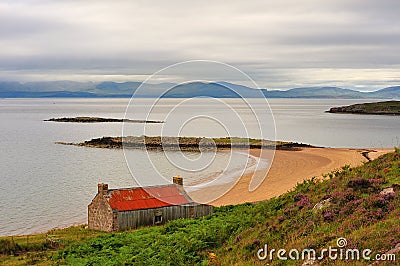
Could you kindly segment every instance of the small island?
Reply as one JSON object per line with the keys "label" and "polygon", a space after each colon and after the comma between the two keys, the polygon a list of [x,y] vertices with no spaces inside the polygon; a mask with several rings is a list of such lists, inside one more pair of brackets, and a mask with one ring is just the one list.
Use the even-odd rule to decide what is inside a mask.
{"label": "small island", "polygon": [[382,102],[366,103],[360,104],[356,104],[347,106],[339,107],[334,107],[327,111],[329,113],[338,113],[361,114],[384,115],[400,115],[400,101],[386,101]]}
{"label": "small island", "polygon": [[54,118],[48,119],[43,121],[61,122],[82,123],[119,123],[123,122],[132,123],[164,123],[164,121],[145,120],[141,120],[121,119],[111,118],[91,117],[87,117],[81,116],[83,117],[72,117]]}
{"label": "small island", "polygon": [[147,136],[142,136],[138,137],[134,136],[128,136],[126,137],[107,137],[97,138],[79,143],[56,142],[56,144],[80,146],[96,148],[105,148],[118,149],[125,148],[142,149],[165,150],[175,150],[190,151],[232,149],[259,149],[263,148],[285,150],[297,150],[306,147],[314,147],[307,144],[292,142],[273,141],[267,140],[240,138],[236,137],[232,138],[211,138],[189,137],[163,137],[157,136],[153,137]]}

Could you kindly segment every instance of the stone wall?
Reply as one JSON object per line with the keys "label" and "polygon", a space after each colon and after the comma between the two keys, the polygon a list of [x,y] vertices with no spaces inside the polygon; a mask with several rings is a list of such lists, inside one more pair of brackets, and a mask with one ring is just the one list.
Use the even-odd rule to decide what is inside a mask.
{"label": "stone wall", "polygon": [[103,194],[98,193],[89,205],[88,208],[88,225],[89,229],[105,231],[117,231],[116,224],[114,222],[116,216],[110,206],[107,200]]}

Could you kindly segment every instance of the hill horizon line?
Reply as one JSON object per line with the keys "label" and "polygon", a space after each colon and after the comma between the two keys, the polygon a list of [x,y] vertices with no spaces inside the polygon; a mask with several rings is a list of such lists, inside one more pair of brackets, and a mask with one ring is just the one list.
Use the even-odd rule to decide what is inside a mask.
{"label": "hill horizon line", "polygon": [[400,86],[391,86],[373,91],[363,91],[335,86],[316,86],[296,87],[286,90],[270,90],[266,88],[255,88],[239,84],[222,81],[209,82],[203,81],[197,81],[178,84],[165,82],[161,83],[144,83],[137,81],[131,81],[121,82],[109,81],[95,82],[91,81],[85,82],[64,80],[62,81],[36,81],[32,82],[0,81],[0,98],[111,98],[130,98],[134,93],[137,98],[152,98],[156,97],[171,98],[209,97],[222,98],[302,98],[345,98],[356,99],[360,98],[395,99],[400,99]]}

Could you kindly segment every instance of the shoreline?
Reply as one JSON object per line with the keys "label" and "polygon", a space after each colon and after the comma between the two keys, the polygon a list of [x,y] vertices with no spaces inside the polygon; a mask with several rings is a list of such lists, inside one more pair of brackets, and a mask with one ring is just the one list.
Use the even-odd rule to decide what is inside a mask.
{"label": "shoreline", "polygon": [[[258,165],[262,163],[263,160],[266,165],[269,164],[263,159],[257,156],[254,156],[244,151],[246,150],[232,150],[232,153],[236,153],[244,156],[248,156],[248,161],[245,169],[237,168],[232,169],[224,174],[221,179],[217,177],[224,172],[216,172],[212,175],[207,176],[195,182],[190,182],[189,184],[185,183],[185,189],[188,193],[220,185],[224,185],[228,186],[235,182],[239,179],[241,175],[251,173],[256,169],[257,169]],[[230,149],[222,149],[218,152],[230,152]],[[263,167],[268,169],[268,166]]]}
{"label": "shoreline", "polygon": [[[257,172],[251,169],[254,165],[246,168],[241,176],[236,176],[232,182],[208,186],[188,192],[194,201],[204,202],[205,195],[219,194],[222,191],[226,191],[227,187],[231,187],[228,192],[217,199],[206,203],[214,206],[235,205],[250,202],[257,202],[267,200],[285,193],[294,188],[296,184],[305,180],[310,179],[315,176],[321,179],[323,174],[327,174],[332,171],[340,168],[347,164],[353,166],[358,166],[368,161],[366,156],[362,154],[368,152],[368,156],[372,161],[382,155],[393,151],[393,148],[381,148],[377,149],[369,148],[364,149],[350,148],[304,148],[297,150],[276,150],[272,164],[266,177],[260,185],[253,191],[249,192],[248,189],[252,176]],[[48,230],[38,231],[30,234],[2,235],[0,238],[41,235],[54,230],[59,230],[86,225],[86,222],[76,221],[68,225],[55,226]],[[264,160],[265,158],[260,157],[260,149],[250,149],[250,155]]]}
{"label": "shoreline", "polygon": [[[226,184],[209,187],[189,192],[193,200],[215,206],[234,205],[249,202],[257,202],[267,200],[285,193],[293,189],[297,184],[314,177],[323,178],[322,174],[327,174],[346,165],[350,165],[353,167],[359,166],[368,161],[366,155],[373,160],[386,153],[392,152],[393,148],[367,149],[335,148],[304,148],[298,151],[294,151],[276,150],[273,162],[265,178],[259,186],[254,191],[249,191],[249,186],[254,175],[264,174],[256,171],[244,174],[238,178],[235,184]],[[259,150],[250,150],[252,156],[260,156]],[[210,201],[209,199],[215,199]],[[223,196],[217,197],[219,195]]]}

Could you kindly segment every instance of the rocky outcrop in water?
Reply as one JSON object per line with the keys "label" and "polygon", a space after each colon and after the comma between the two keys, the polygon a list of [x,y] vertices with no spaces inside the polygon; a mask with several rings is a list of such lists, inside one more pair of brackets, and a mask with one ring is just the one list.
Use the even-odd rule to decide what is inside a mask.
{"label": "rocky outcrop in water", "polygon": [[97,138],[79,143],[73,143],[57,142],[57,144],[80,146],[96,148],[131,148],[138,149],[171,150],[177,150],[196,151],[203,150],[226,149],[261,149],[261,148],[285,150],[297,150],[304,147],[314,147],[310,145],[301,143],[275,141],[239,138],[211,138],[189,137],[154,137],[142,136],[138,137],[130,136],[125,137],[107,137]]}
{"label": "rocky outcrop in water", "polygon": [[53,118],[45,120],[43,121],[62,122],[83,123],[113,123],[117,122],[138,123],[164,123],[163,121],[143,120],[120,119],[112,118],[89,117],[75,117],[71,118],[67,117],[62,117],[64,118]]}
{"label": "rocky outcrop in water", "polygon": [[326,112],[330,113],[339,113],[362,114],[385,115],[400,115],[400,101],[386,101],[384,102],[368,103],[349,105],[350,106],[334,107],[332,108]]}

